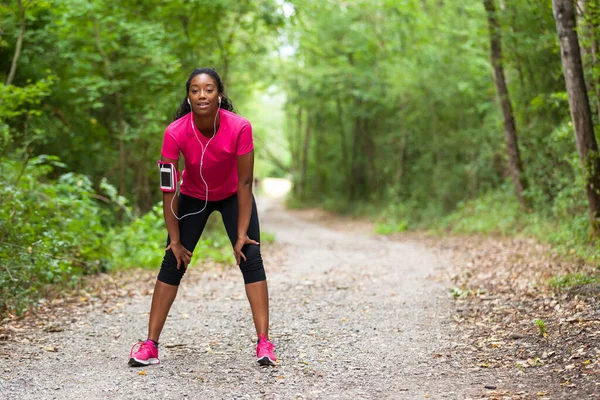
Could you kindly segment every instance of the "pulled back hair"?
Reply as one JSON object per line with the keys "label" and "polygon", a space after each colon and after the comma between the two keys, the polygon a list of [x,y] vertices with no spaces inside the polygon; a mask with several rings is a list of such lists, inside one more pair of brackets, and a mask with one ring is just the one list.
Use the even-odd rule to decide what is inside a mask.
{"label": "pulled back hair", "polygon": [[187,100],[191,82],[195,76],[202,74],[207,74],[213,78],[217,86],[218,92],[222,96],[220,108],[224,109],[231,112],[235,112],[233,105],[230,99],[228,99],[224,93],[224,86],[220,77],[214,68],[196,68],[191,73],[186,83],[186,94],[181,104],[175,114],[174,120],[176,120],[191,112],[191,107]]}

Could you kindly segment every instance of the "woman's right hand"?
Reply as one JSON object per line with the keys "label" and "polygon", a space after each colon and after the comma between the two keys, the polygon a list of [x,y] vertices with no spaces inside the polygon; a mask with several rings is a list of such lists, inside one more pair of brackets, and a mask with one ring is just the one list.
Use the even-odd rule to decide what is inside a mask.
{"label": "woman's right hand", "polygon": [[171,242],[165,251],[172,250],[174,255],[177,260],[177,269],[180,269],[180,265],[183,265],[185,268],[191,262],[192,253],[188,250],[180,243],[173,243]]}

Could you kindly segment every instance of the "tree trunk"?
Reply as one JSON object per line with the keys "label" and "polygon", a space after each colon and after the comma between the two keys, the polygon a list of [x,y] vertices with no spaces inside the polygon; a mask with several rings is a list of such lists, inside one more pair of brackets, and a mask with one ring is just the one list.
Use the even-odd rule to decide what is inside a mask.
{"label": "tree trunk", "polygon": [[310,140],[311,116],[309,112],[306,121],[306,126],[303,147],[302,168],[301,172],[300,187],[300,194],[303,198],[306,193],[308,166],[309,148]]}
{"label": "tree trunk", "polygon": [[[366,169],[364,153],[365,142],[363,138],[363,132],[364,120],[360,117],[356,116],[355,120],[352,147],[352,154],[350,162],[351,166],[351,178],[349,186],[350,190],[349,197],[350,200],[362,199],[365,192],[366,180]],[[356,106],[357,109],[364,105],[357,101]]]}
{"label": "tree trunk", "polygon": [[126,161],[125,138],[125,125],[123,107],[121,102],[120,93],[116,91],[115,96],[116,102],[118,115],[119,137],[119,163],[120,167],[119,190],[119,195],[125,196],[126,188]]}
{"label": "tree trunk", "polygon": [[[135,194],[135,204],[141,213],[145,213],[151,210],[152,206],[152,194],[150,190],[148,175],[147,164],[143,162],[138,162],[136,170],[136,187],[134,192]],[[148,159],[147,156],[143,159]]]}
{"label": "tree trunk", "polygon": [[408,130],[404,129],[401,137],[400,144],[399,154],[398,167],[396,177],[397,193],[400,194],[402,193],[402,185],[404,176],[406,155],[408,140]]}
{"label": "tree trunk", "polygon": [[596,110],[599,119],[600,121],[600,80],[598,74],[598,70],[599,58],[598,60],[599,48],[598,41],[596,36],[598,31],[598,26],[597,22],[599,17],[598,12],[599,5],[598,4],[598,0],[588,0],[582,3],[585,7],[585,16],[588,18],[584,18],[588,29],[588,33],[590,41],[589,49],[592,65],[590,77],[590,82],[585,81],[594,89]]}
{"label": "tree trunk", "polygon": [[[524,92],[528,88],[526,84],[524,70],[522,60],[522,56],[520,50],[520,44],[518,38],[518,32],[516,28],[517,24],[516,18],[518,10],[511,6],[511,27],[514,46],[513,52],[517,71],[521,88]],[[529,111],[529,103],[528,101],[522,104],[523,115],[525,126],[529,126],[531,122],[531,119]],[[524,94],[527,99],[531,98],[529,90]]]}
{"label": "tree trunk", "polygon": [[591,41],[590,46],[590,50],[592,62],[592,85],[595,93],[596,111],[600,121],[600,80],[597,75],[598,63],[598,55],[599,51],[598,42],[596,38],[597,26],[590,26],[590,37]]}
{"label": "tree trunk", "polygon": [[[584,78],[589,98],[592,91],[595,95],[595,111],[600,119],[600,83],[596,77],[598,75],[596,71],[598,63],[598,43],[596,39],[597,21],[597,0],[577,0],[576,15],[576,25],[579,30],[579,38],[585,38],[585,45],[579,40],[579,45],[584,73]],[[590,69],[589,62],[591,60],[592,67]],[[592,104],[591,99],[588,98],[588,102]],[[586,77],[585,72],[589,71]]]}
{"label": "tree trunk", "polygon": [[[579,29],[579,37],[583,39],[579,41],[579,47],[584,73],[585,74],[587,67],[588,69],[590,64],[586,65],[591,57],[592,52],[591,47],[592,39],[590,26],[585,22],[586,4],[586,0],[577,0],[575,9],[576,13],[576,25]],[[584,79],[586,86],[586,90],[589,96],[593,89],[593,69]],[[590,46],[587,46],[587,40],[589,40]]]}
{"label": "tree trunk", "polygon": [[341,103],[339,92],[336,96],[336,104],[338,123],[339,125],[340,143],[342,159],[341,162],[342,170],[344,181],[347,184],[350,175],[349,162],[348,152],[348,148],[345,130],[343,111]]}
{"label": "tree trunk", "polygon": [[525,181],[522,176],[522,165],[519,152],[517,134],[513,112],[505,79],[502,61],[501,38],[500,25],[496,17],[496,13],[494,0],[482,0],[487,13],[491,50],[491,62],[493,66],[494,74],[494,78],[503,114],[503,122],[505,134],[505,140],[509,161],[509,171],[512,178],[516,193],[522,208],[526,209],[527,205],[523,193],[526,187]]}
{"label": "tree trunk", "polygon": [[294,196],[298,196],[300,192],[300,186],[301,184],[299,174],[301,170],[302,162],[300,151],[300,144],[302,141],[302,107],[298,105],[297,117],[296,122],[296,126],[294,130],[290,129],[291,134],[289,139],[291,155],[292,155],[292,171],[293,181],[292,192]]}
{"label": "tree trunk", "polygon": [[[313,174],[311,181],[311,186],[310,191],[314,194],[313,198],[318,198],[323,194],[326,183],[326,178],[323,165],[319,161],[324,159],[324,155],[323,152],[326,146],[324,146],[318,139],[311,144],[312,148],[311,154],[315,155],[312,157],[318,161],[314,163],[314,167],[312,168]],[[314,120],[315,126],[319,132],[326,131],[325,125],[323,119],[322,113],[316,113]]]}
{"label": "tree trunk", "polygon": [[369,127],[373,127],[373,133],[378,131],[374,121],[364,120],[364,124],[362,129],[364,145],[363,150],[365,157],[366,155],[365,163],[366,171],[365,178],[366,176],[365,188],[370,200],[379,197],[379,193],[376,193],[377,189],[382,187],[384,185],[378,185],[377,180],[376,167],[375,163],[376,157],[375,146],[373,140],[373,135],[369,131]]}
{"label": "tree trunk", "polygon": [[589,208],[592,234],[597,237],[600,233],[599,227],[600,207],[600,160],[597,143],[595,138],[585,81],[579,46],[577,33],[575,29],[575,12],[572,0],[553,0],[553,12],[560,44],[563,69],[569,100],[571,115],[574,127],[577,149],[584,171]]}
{"label": "tree trunk", "polygon": [[15,53],[12,61],[11,68],[8,75],[5,85],[11,85],[15,77],[17,68],[18,62],[22,48],[25,30],[26,27],[25,10],[22,0],[18,0],[19,9],[20,13],[20,29],[15,48]]}

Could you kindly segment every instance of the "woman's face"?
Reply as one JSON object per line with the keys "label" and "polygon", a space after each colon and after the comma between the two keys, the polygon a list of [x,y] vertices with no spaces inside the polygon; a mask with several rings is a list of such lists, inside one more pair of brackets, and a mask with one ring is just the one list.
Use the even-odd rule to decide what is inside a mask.
{"label": "woman's face", "polygon": [[188,96],[192,110],[196,114],[203,116],[214,116],[219,108],[219,95],[217,85],[214,79],[209,74],[199,74],[194,77],[190,83],[190,86]]}

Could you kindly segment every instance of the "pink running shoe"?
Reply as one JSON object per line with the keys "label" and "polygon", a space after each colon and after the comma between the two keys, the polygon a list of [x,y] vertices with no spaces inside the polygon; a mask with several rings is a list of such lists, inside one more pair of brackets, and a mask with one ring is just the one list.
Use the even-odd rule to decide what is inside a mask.
{"label": "pink running shoe", "polygon": [[[133,345],[130,353],[128,365],[135,367],[153,365],[159,364],[160,362],[158,358],[158,347],[150,339],[145,341],[141,341]],[[137,352],[133,353],[134,348],[139,345]]]}
{"label": "pink running shoe", "polygon": [[275,346],[267,339],[265,334],[262,334],[256,348],[257,362],[261,365],[276,365],[276,357],[274,353]]}

